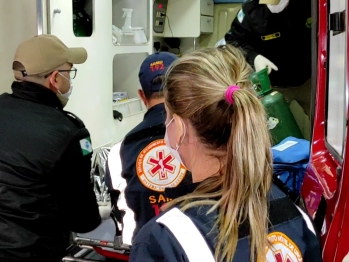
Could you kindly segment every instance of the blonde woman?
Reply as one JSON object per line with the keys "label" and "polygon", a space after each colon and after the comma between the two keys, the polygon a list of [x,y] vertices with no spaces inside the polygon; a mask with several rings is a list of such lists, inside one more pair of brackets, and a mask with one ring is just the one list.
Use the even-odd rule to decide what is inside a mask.
{"label": "blonde woman", "polygon": [[[188,170],[192,171],[193,185],[166,190],[167,197],[175,199],[165,206],[162,214],[147,223],[141,230],[133,242],[130,261],[165,261],[169,262],[182,261],[213,261],[259,261],[285,262],[302,261],[321,261],[319,242],[309,217],[297,207],[280,191],[272,183],[272,164],[270,139],[266,123],[266,115],[262,105],[251,88],[251,84],[248,78],[252,71],[239,50],[228,45],[217,48],[202,49],[186,55],[174,62],[167,73],[164,85],[167,117],[165,138],[167,145]],[[173,175],[168,171],[167,176]]]}

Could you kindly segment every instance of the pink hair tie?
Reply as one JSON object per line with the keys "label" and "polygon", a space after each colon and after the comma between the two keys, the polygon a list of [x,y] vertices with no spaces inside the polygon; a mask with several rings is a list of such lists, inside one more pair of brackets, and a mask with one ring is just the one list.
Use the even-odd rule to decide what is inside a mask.
{"label": "pink hair tie", "polygon": [[226,91],[225,96],[226,101],[230,104],[233,104],[234,103],[233,94],[236,90],[240,90],[240,87],[236,85],[232,85],[228,87]]}

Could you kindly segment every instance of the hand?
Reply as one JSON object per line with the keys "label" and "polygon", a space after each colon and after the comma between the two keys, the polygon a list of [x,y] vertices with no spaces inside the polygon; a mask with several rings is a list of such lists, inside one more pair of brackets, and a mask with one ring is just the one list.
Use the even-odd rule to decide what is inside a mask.
{"label": "hand", "polygon": [[254,65],[256,73],[257,72],[262,70],[267,67],[268,69],[268,73],[269,75],[272,69],[276,71],[278,71],[278,69],[276,65],[269,60],[263,56],[262,55],[258,55],[254,60]]}
{"label": "hand", "polygon": [[225,38],[223,38],[219,40],[215,45],[215,47],[217,47],[222,45],[226,45],[226,43]]}
{"label": "hand", "polygon": [[98,202],[99,212],[102,219],[103,220],[107,220],[110,216],[111,210],[112,210],[111,206],[111,202]]}

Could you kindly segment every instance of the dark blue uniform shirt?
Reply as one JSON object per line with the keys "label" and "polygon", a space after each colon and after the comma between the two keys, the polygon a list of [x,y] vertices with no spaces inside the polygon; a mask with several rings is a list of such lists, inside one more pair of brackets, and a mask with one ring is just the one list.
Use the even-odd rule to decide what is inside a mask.
{"label": "dark blue uniform shirt", "polygon": [[[274,184],[269,196],[269,232],[268,239],[274,248],[274,252],[269,249],[266,251],[267,261],[283,261],[291,262],[295,261],[314,262],[322,261],[321,256],[320,245],[318,237],[312,232],[313,228],[312,224],[308,216],[304,213],[302,214],[289,198],[282,193]],[[155,261],[178,262],[189,262],[188,257],[181,244],[167,227],[157,222],[155,217],[142,228],[133,242],[130,259],[129,262],[148,262]],[[218,232],[214,227],[217,212],[207,213],[211,206],[201,206],[187,210],[183,213],[189,217],[205,239],[208,246],[213,254]],[[245,222],[239,227],[239,238],[236,251],[233,262],[250,261],[249,230],[249,224]],[[191,185],[186,188],[166,189],[167,196],[174,198],[192,192],[196,185]],[[161,216],[170,211],[171,209],[162,214]],[[188,234],[188,238],[193,237]]]}
{"label": "dark blue uniform shirt", "polygon": [[191,175],[187,172],[185,168],[171,153],[167,147],[163,139],[165,134],[166,128],[164,124],[166,117],[166,113],[163,102],[150,108],[145,115],[143,121],[126,135],[120,149],[120,154],[122,165],[122,177],[126,180],[127,184],[125,191],[125,196],[128,207],[134,212],[134,216],[136,227],[134,236],[142,226],[155,216],[159,214],[160,206],[172,199],[165,197],[164,193],[165,187],[174,187],[186,183],[191,182]]}

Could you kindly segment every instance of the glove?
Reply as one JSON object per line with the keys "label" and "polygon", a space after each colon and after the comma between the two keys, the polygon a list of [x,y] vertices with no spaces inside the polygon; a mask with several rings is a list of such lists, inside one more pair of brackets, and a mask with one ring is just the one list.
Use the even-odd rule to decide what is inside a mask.
{"label": "glove", "polygon": [[268,69],[268,73],[269,75],[272,69],[276,71],[278,71],[278,69],[276,65],[269,60],[263,56],[262,55],[258,55],[254,60],[254,65],[256,73],[257,72],[261,70],[262,70],[267,67]]}
{"label": "glove", "polygon": [[225,38],[223,38],[219,40],[215,45],[215,47],[217,47],[222,45],[226,45],[226,43]]}
{"label": "glove", "polygon": [[107,220],[110,216],[112,208],[111,207],[111,202],[98,202],[99,212],[102,220]]}

